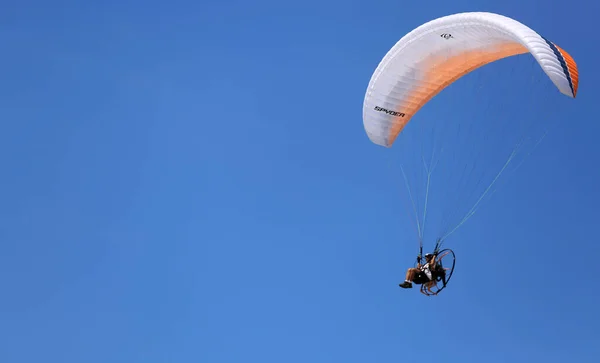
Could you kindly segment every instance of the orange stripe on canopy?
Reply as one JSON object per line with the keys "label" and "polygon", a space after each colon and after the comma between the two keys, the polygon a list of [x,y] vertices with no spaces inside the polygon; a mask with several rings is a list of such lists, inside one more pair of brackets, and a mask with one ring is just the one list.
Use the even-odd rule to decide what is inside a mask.
{"label": "orange stripe on canopy", "polygon": [[569,54],[557,45],[553,43],[555,47],[559,50],[564,59],[570,74],[567,76],[570,76],[572,81],[574,97],[576,96],[578,88],[578,82],[579,78],[578,69],[576,63],[570,54]]}
{"label": "orange stripe on canopy", "polygon": [[520,54],[528,53],[528,49],[524,46],[518,43],[506,43],[502,44],[497,44],[481,49],[467,51],[448,58],[439,55],[435,56],[431,56],[423,61],[423,66],[419,67],[427,69],[423,80],[410,91],[397,111],[406,114],[406,117],[396,117],[388,135],[389,144],[393,143],[399,134],[410,120],[414,114],[436,95],[449,85],[461,77],[480,67],[500,59]]}

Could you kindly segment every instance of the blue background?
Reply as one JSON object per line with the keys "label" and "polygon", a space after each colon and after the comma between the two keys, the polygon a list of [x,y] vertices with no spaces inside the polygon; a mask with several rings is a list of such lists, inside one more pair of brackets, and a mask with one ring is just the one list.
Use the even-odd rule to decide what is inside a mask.
{"label": "blue background", "polygon": [[[466,1],[437,2],[375,1],[120,1],[88,2],[4,1],[0,18],[0,161],[2,168],[0,199],[0,361],[8,363],[229,362],[399,362],[430,358],[445,362],[596,362],[600,347],[597,281],[599,179],[595,83],[599,82],[596,24],[600,6],[594,1]],[[495,11],[523,22],[567,50],[577,61],[581,77],[578,99],[571,100],[548,88],[561,107],[546,105],[557,124],[520,169],[451,242],[458,260],[452,284],[436,298],[397,288],[417,253],[413,227],[399,204],[401,180],[393,167],[395,152],[370,143],[362,127],[362,104],[368,80],[383,55],[402,35],[430,19],[462,11]]]}

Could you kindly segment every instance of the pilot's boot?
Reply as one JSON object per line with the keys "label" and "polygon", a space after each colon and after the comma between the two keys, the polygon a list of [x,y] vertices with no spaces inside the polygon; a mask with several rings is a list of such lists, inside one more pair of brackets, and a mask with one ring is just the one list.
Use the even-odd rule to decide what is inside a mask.
{"label": "pilot's boot", "polygon": [[403,283],[399,284],[400,287],[405,288],[412,288],[412,283],[408,281],[404,281]]}

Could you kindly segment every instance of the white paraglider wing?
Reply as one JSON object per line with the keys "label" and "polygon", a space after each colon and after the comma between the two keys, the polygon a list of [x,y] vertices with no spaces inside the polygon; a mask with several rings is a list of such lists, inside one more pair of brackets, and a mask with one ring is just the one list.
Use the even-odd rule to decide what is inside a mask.
{"label": "white paraglider wing", "polygon": [[500,59],[530,52],[560,92],[571,97],[576,97],[578,85],[578,70],[573,58],[563,50],[528,27],[513,19],[492,13],[475,12],[456,14],[436,19],[413,30],[396,43],[383,59],[375,71],[368,86],[363,107],[363,121],[365,130],[372,143],[391,148],[398,135],[414,115],[433,97],[450,84],[466,74],[482,66]]}

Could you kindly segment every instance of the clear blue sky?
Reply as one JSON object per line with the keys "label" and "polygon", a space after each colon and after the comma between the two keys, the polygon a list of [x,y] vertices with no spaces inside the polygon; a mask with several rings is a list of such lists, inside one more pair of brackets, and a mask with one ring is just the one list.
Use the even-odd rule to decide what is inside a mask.
{"label": "clear blue sky", "polygon": [[[597,362],[600,353],[598,273],[590,263],[598,257],[599,166],[597,107],[600,53],[597,48],[599,4],[593,1],[511,1],[465,0],[434,2],[402,1],[116,1],[22,1],[4,1],[0,18],[0,159],[2,170],[0,197],[0,361],[5,363],[304,362],[405,362],[432,357],[439,362]],[[370,76],[385,52],[406,32],[433,18],[461,11],[491,11],[517,18],[570,52],[579,64],[581,78],[578,98],[573,102],[552,89],[548,117],[558,123],[530,158],[448,245],[457,251],[457,270],[449,287],[435,299],[398,288],[417,251],[412,227],[401,206],[398,170],[393,168],[396,152],[370,143],[362,127],[362,101]],[[491,103],[504,101],[501,93]],[[524,119],[541,115],[523,113]]]}

